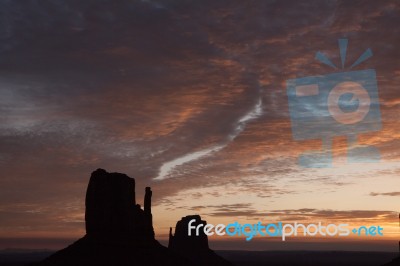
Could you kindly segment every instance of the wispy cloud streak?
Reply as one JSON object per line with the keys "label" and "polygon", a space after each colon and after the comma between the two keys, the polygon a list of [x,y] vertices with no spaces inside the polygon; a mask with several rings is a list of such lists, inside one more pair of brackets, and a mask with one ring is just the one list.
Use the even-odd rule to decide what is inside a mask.
{"label": "wispy cloud streak", "polygon": [[245,128],[248,122],[253,120],[257,118],[262,115],[262,101],[260,97],[257,102],[251,110],[243,116],[236,122],[235,127],[232,133],[228,136],[227,140],[221,144],[216,145],[205,149],[184,155],[178,158],[172,160],[163,164],[160,169],[158,176],[153,180],[162,180],[167,179],[172,177],[170,175],[175,168],[187,163],[192,162],[219,151],[224,148],[238,136]]}

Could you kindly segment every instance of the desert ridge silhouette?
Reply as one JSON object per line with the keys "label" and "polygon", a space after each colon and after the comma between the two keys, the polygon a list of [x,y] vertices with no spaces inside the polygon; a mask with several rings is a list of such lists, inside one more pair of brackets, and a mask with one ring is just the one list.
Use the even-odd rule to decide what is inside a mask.
{"label": "desert ridge silhouette", "polygon": [[[109,173],[102,169],[98,169],[91,174],[86,194],[85,209],[86,235],[69,246],[53,254],[35,265],[43,266],[52,265],[56,266],[110,265],[165,266],[180,266],[231,265],[219,256],[220,260],[208,259],[199,260],[191,255],[196,253],[196,249],[187,254],[179,248],[167,248],[161,245],[155,238],[152,221],[151,204],[152,191],[150,187],[146,187],[144,201],[144,210],[136,203],[135,194],[135,180],[122,173]],[[205,254],[203,250],[199,250],[199,254]],[[181,242],[178,247],[186,244]]]}

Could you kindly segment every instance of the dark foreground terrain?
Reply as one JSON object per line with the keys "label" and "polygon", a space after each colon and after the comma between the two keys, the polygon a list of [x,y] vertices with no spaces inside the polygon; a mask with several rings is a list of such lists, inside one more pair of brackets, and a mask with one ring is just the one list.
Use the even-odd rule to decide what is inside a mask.
{"label": "dark foreground terrain", "polygon": [[219,255],[239,266],[300,266],[351,266],[379,266],[391,261],[398,254],[389,252],[366,252],[332,251],[216,251]]}
{"label": "dark foreground terrain", "polygon": [[[217,251],[216,253],[238,266],[294,266],[298,265],[305,266],[372,266],[377,266],[382,265],[392,260],[398,254],[389,252],[354,252],[332,251]],[[26,265],[32,262],[40,261],[49,256],[53,251],[19,250],[4,250],[0,252],[0,266],[15,266]]]}

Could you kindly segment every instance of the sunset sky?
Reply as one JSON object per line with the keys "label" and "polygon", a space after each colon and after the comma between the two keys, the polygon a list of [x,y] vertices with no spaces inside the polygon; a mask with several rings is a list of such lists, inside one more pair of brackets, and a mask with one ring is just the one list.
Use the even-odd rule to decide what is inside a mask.
{"label": "sunset sky", "polygon": [[[111,172],[121,172],[135,178],[137,201],[142,205],[145,186],[151,186],[153,191],[153,215],[156,238],[164,242],[170,230],[183,215],[198,214],[209,223],[295,221],[310,223],[326,222],[384,226],[384,237],[348,239],[343,240],[307,238],[283,243],[269,239],[257,238],[248,243],[242,238],[237,239],[210,237],[211,246],[220,249],[298,249],[313,248],[397,251],[400,237],[398,214],[400,203],[400,3],[396,1],[109,1],[33,1],[0,1],[0,161],[2,172],[0,180],[0,247],[60,248],[84,235],[84,197],[91,172],[101,167]],[[321,149],[321,140],[293,141],[285,81],[290,79],[349,71],[349,66],[369,47],[374,55],[351,70],[376,69],[382,124],[382,130],[359,135],[359,143],[377,146],[381,156],[381,162],[350,164],[346,161],[347,142],[345,136],[333,139],[333,167],[313,169],[299,166],[298,157],[302,152]],[[334,69],[314,59],[316,52],[321,51],[336,65],[341,67],[338,41],[341,37],[349,39],[345,69]]]}

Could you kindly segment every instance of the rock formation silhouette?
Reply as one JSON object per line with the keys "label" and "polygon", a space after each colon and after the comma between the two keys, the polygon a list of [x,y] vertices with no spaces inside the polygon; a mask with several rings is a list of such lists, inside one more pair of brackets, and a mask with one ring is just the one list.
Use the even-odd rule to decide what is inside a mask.
{"label": "rock formation silhouette", "polygon": [[205,234],[203,230],[199,230],[199,235],[197,236],[193,234],[189,236],[188,233],[188,225],[191,220],[195,220],[192,224],[192,226],[196,226],[200,224],[207,225],[206,221],[202,220],[199,215],[191,215],[184,217],[179,221],[178,221],[175,228],[175,233],[176,234],[172,235],[172,228],[170,228],[169,239],[169,243],[168,248],[180,255],[192,261],[196,261],[198,265],[205,266],[212,265],[231,266],[232,264],[216,254],[214,251],[209,248],[207,235]]}
{"label": "rock formation silhouette", "polygon": [[170,238],[170,248],[163,247],[155,238],[152,220],[151,204],[152,192],[150,187],[145,187],[144,208],[136,204],[135,193],[135,180],[122,173],[109,173],[102,169],[98,169],[91,174],[86,194],[85,208],[86,235],[68,247],[55,253],[36,265],[43,266],[65,266],[108,265],[163,266],[195,266],[212,265],[219,266],[232,265],[209,249],[207,236],[203,233],[200,237],[185,237],[188,221],[194,218],[197,223],[207,223],[198,216],[187,216],[177,223],[175,236]]}
{"label": "rock formation silhouette", "polygon": [[141,265],[146,266],[177,265],[188,266],[197,264],[171,251],[155,240],[152,222],[151,204],[152,190],[147,186],[144,201],[144,210],[135,202],[135,180],[122,173],[109,173],[102,169],[98,169],[92,173],[87,190],[85,219],[86,223],[86,235],[68,247],[55,253],[36,265],[66,265],[70,266],[97,265]]}
{"label": "rock formation silhouette", "polygon": [[125,239],[139,241],[147,243],[154,242],[154,232],[152,223],[151,204],[151,200],[152,192],[150,187],[146,187],[144,205],[144,210],[141,209],[140,205],[136,204],[135,193],[135,180],[124,174],[116,173],[107,173],[104,169],[99,169],[92,173],[87,190],[86,197],[86,210],[85,214],[86,232],[88,236],[101,239],[105,238],[109,241]]}

